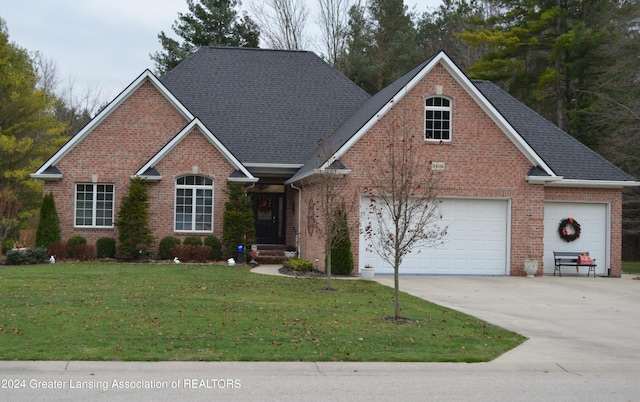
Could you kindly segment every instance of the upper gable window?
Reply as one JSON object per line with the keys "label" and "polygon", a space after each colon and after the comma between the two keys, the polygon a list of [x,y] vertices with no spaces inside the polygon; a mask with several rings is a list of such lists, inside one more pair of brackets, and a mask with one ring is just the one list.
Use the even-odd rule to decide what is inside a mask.
{"label": "upper gable window", "polygon": [[450,100],[442,97],[431,97],[426,100],[425,107],[425,140],[430,141],[451,141],[451,105]]}
{"label": "upper gable window", "polygon": [[198,232],[211,232],[213,229],[213,180],[203,176],[192,175],[183,177],[176,179],[175,220],[175,231]]}

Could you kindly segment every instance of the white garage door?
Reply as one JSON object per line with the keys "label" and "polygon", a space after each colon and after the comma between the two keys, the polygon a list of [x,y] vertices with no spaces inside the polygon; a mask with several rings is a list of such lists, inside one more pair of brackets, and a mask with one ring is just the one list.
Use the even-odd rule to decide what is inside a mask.
{"label": "white garage door", "polygon": [[[554,269],[553,251],[572,251],[577,252],[588,251],[591,257],[596,259],[597,266],[595,274],[604,275],[609,264],[608,245],[608,205],[599,203],[579,203],[545,202],[544,231],[544,273],[553,275]],[[574,218],[581,226],[581,234],[579,238],[571,242],[566,242],[559,237],[558,230],[561,219]],[[564,268],[562,273],[571,273],[568,269]],[[584,267],[581,273],[587,273]]]}
{"label": "white garage door", "polygon": [[[400,274],[461,275],[507,275],[508,207],[508,200],[462,199],[445,199],[442,204],[443,226],[448,224],[448,233],[445,243],[435,248],[427,248],[416,250],[405,257],[400,270]],[[361,234],[360,243],[360,266],[367,264],[373,265],[378,273],[393,273],[393,268],[372,251],[366,250],[366,242]],[[361,204],[363,209],[362,217],[368,204],[364,199]]]}

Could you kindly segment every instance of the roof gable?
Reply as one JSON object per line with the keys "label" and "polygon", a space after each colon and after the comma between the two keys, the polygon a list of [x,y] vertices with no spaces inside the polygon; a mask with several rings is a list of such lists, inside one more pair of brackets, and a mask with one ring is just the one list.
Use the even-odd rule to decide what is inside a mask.
{"label": "roof gable", "polygon": [[[301,180],[319,170],[326,169],[335,161],[340,159],[372,127],[420,81],[437,65],[441,64],[502,131],[536,169],[535,180],[541,183],[554,181],[564,184],[572,184],[571,180],[579,180],[573,184],[585,185],[585,181],[599,180],[601,184],[618,186],[639,184],[631,177],[590,149],[491,83],[470,80],[445,53],[442,51],[416,67],[366,101],[357,112],[336,131],[333,140],[333,149],[338,150],[328,159],[322,158],[322,152],[316,152],[287,183],[291,183]],[[572,165],[566,158],[562,160],[562,153],[570,148],[574,153],[573,158],[585,158],[578,163]],[[570,175],[568,180],[563,179],[565,174]]]}
{"label": "roof gable", "polygon": [[366,101],[358,111],[341,127],[335,132],[333,149],[338,149],[333,156],[327,160],[321,160],[318,152],[311,157],[304,166],[289,182],[294,182],[311,174],[318,169],[324,169],[347,152],[358,141],[396,104],[408,93],[437,65],[441,64],[451,75],[469,94],[493,119],[502,129],[532,164],[541,166],[551,174],[553,174],[539,157],[517,133],[500,115],[449,57],[442,51],[417,66]]}
{"label": "roof gable", "polygon": [[158,79],[155,75],[148,70],[146,70],[139,76],[96,116],[76,134],[34,173],[30,176],[34,178],[49,180],[62,178],[62,173],[54,166],[63,158],[90,133],[98,126],[115,110],[121,105],[147,81],[151,82],[166,99],[184,116],[187,121],[192,121],[194,117],[189,110],[182,105]]}
{"label": "roof gable", "polygon": [[256,182],[257,180],[240,162],[216,137],[197,117],[186,126],[161,149],[144,165],[136,172],[134,176],[153,181],[157,181],[162,179],[161,173],[156,169],[156,165],[167,155],[189,134],[197,128],[209,141],[236,169],[229,178],[229,181],[244,182]]}

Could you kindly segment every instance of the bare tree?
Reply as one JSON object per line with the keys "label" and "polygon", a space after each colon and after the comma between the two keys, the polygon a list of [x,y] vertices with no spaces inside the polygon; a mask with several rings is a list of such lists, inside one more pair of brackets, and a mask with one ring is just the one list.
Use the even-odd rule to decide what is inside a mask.
{"label": "bare tree", "polygon": [[440,209],[441,201],[438,196],[439,173],[433,170],[429,161],[419,155],[419,146],[422,142],[422,136],[411,131],[413,125],[409,124],[406,111],[396,109],[391,111],[382,133],[387,136],[384,142],[384,149],[380,150],[380,157],[375,160],[376,167],[370,174],[370,184],[366,190],[370,202],[363,217],[364,226],[362,230],[367,243],[366,250],[374,252],[394,268],[394,320],[401,321],[399,313],[399,271],[404,257],[418,247],[434,247],[442,243],[447,233],[447,227],[440,227],[442,216]]}
{"label": "bare tree", "polygon": [[308,47],[308,42],[304,34],[304,30],[309,11],[304,0],[265,0],[252,3],[250,8],[259,27],[261,39],[265,41],[265,46],[274,49],[301,50]]}
{"label": "bare tree", "polygon": [[44,90],[47,94],[52,95],[56,93],[60,81],[58,73],[57,65],[53,59],[47,58],[40,52],[35,52],[33,56],[35,67],[37,71],[38,81],[38,88]]}
{"label": "bare tree", "polygon": [[348,21],[348,11],[354,0],[317,0],[320,14],[319,19],[319,25],[321,29],[325,55],[327,62],[335,67],[337,62],[346,51],[346,33]]}
{"label": "bare tree", "polygon": [[314,176],[315,180],[313,183],[318,192],[315,202],[309,205],[308,222],[313,232],[318,234],[323,241],[326,256],[325,271],[327,279],[326,290],[333,290],[331,283],[332,277],[332,265],[331,248],[336,242],[344,240],[345,236],[349,236],[349,230],[342,231],[338,221],[340,217],[340,210],[347,214],[354,204],[346,201],[346,185],[344,177],[346,170],[340,161],[331,159],[335,151],[333,130],[330,126],[328,137],[319,141],[317,159],[324,165],[317,169]]}

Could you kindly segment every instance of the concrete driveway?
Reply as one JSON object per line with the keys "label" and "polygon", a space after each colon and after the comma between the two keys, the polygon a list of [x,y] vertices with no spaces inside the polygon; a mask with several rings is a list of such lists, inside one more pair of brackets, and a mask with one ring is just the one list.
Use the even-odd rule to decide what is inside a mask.
{"label": "concrete driveway", "polygon": [[[640,280],[634,280],[634,276],[626,275],[621,278],[593,278],[564,276],[560,277],[547,276],[532,278],[520,277],[400,276],[400,290],[435,303],[469,314],[521,334],[530,338],[524,344],[498,358],[495,362],[554,362],[560,365],[583,362],[634,363],[640,362]],[[376,276],[375,281],[393,287],[393,276]]]}

